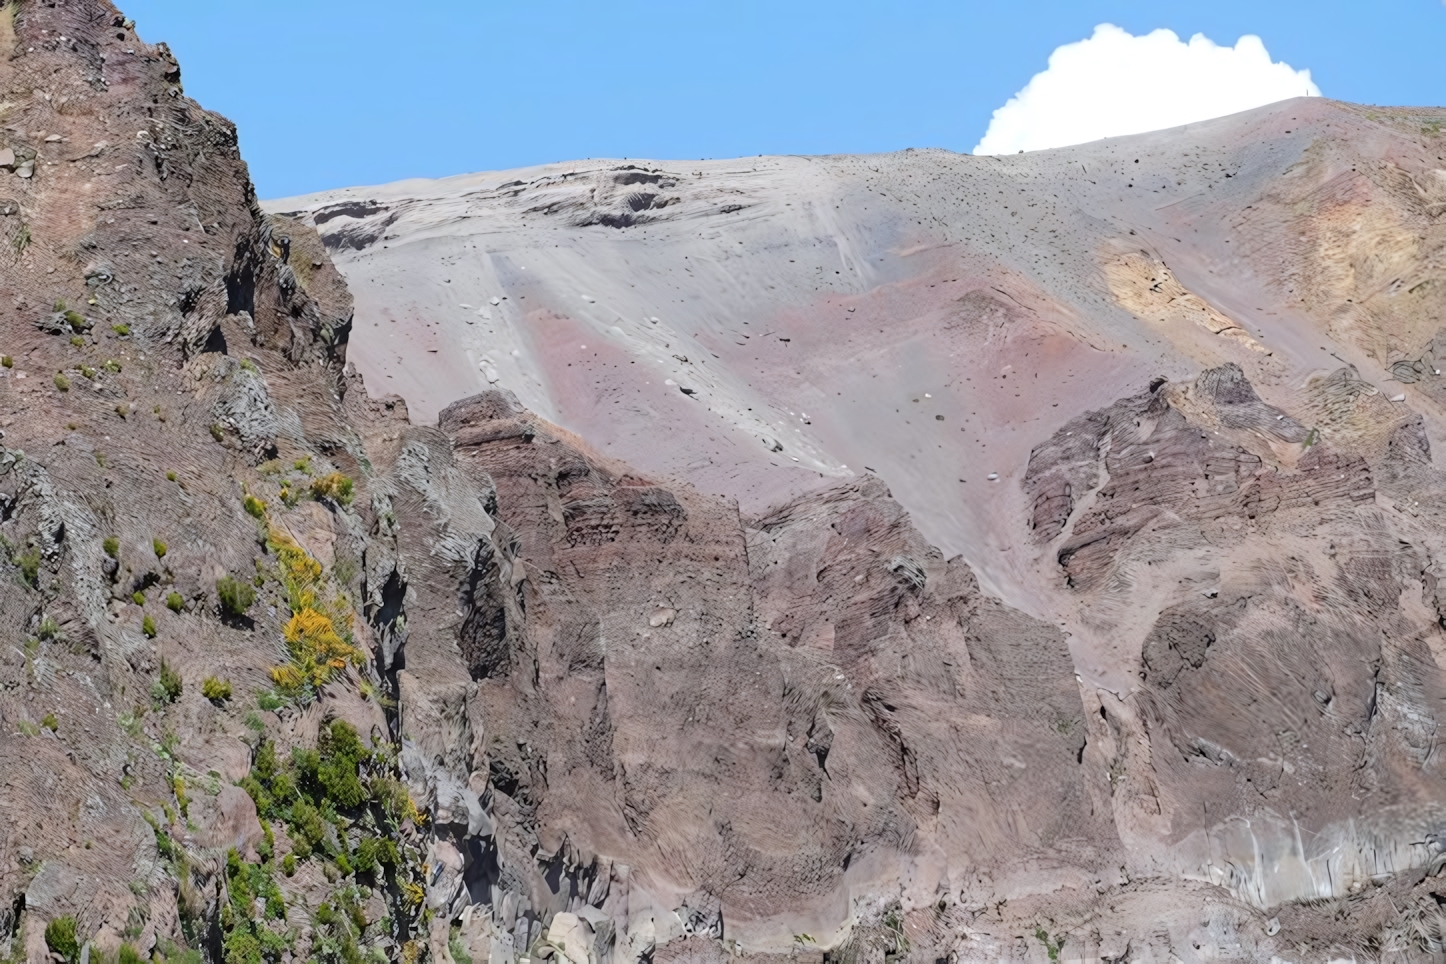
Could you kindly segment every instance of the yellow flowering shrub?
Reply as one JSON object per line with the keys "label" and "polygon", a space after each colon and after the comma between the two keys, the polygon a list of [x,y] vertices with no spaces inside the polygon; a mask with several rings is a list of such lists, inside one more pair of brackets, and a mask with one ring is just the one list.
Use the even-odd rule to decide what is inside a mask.
{"label": "yellow flowering shrub", "polygon": [[307,686],[318,687],[326,683],[349,663],[359,666],[365,663],[365,653],[352,642],[352,612],[345,598],[339,594],[328,595],[321,564],[284,531],[273,528],[269,534],[268,545],[277,555],[281,579],[293,614],[283,628],[283,635],[290,661],[271,670],[272,679],[281,691],[295,691]]}

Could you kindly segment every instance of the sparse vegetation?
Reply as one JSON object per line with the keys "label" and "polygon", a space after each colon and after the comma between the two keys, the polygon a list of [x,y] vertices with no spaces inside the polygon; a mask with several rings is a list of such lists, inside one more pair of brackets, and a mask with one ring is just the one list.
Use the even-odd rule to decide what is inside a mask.
{"label": "sparse vegetation", "polygon": [[41,726],[49,730],[53,733],[58,731],[58,719],[55,713],[51,712],[45,715],[41,722]]}
{"label": "sparse vegetation", "polygon": [[69,342],[73,347],[82,348],[85,346],[85,339],[78,335],[74,335],[70,337]]}
{"label": "sparse vegetation", "polygon": [[256,594],[254,588],[246,582],[227,575],[217,582],[217,592],[222,611],[226,616],[237,617],[243,616],[254,603]]}
{"label": "sparse vegetation", "polygon": [[153,538],[153,551],[158,559],[163,559],[168,551],[167,544],[159,539]]}
{"label": "sparse vegetation", "polygon": [[12,356],[8,355],[0,355],[0,366],[9,369],[14,367],[14,360]]}
{"label": "sparse vegetation", "polygon": [[68,392],[70,388],[70,380],[63,372],[59,372],[53,377],[54,384],[57,389],[62,392]]}
{"label": "sparse vegetation", "polygon": [[1036,929],[1035,936],[1044,946],[1047,956],[1051,962],[1059,961],[1059,955],[1065,943],[1066,935],[1058,935],[1052,942],[1049,934],[1042,927]]}
{"label": "sparse vegetation", "polygon": [[345,507],[352,502],[354,491],[354,481],[340,472],[333,472],[325,476],[314,480],[311,485],[311,490],[313,497],[319,500],[327,499]]}
{"label": "sparse vegetation", "polygon": [[132,595],[132,601],[138,606],[144,606],[146,602],[146,598],[142,590],[136,590]]}
{"label": "sparse vegetation", "polygon": [[152,616],[148,614],[143,619],[142,627],[144,635],[148,638],[155,638],[157,634],[157,630],[156,625]]}
{"label": "sparse vegetation", "polygon": [[123,323],[113,323],[111,326],[112,331],[119,336],[123,337],[131,335],[131,330],[129,326]]}
{"label": "sparse vegetation", "polygon": [[175,591],[171,591],[167,594],[166,601],[166,605],[172,612],[179,613],[184,609],[184,599],[181,594]]}
{"label": "sparse vegetation", "polygon": [[272,668],[271,677],[283,693],[294,693],[323,685],[348,664],[363,665],[366,657],[352,642],[350,630],[352,615],[349,603],[339,593],[329,599],[321,565],[283,531],[273,529],[267,544],[277,554],[281,579],[293,614],[284,627],[283,634],[291,659],[289,664]]}
{"label": "sparse vegetation", "polygon": [[65,915],[56,918],[48,923],[45,930],[45,941],[51,952],[58,955],[69,964],[75,964],[79,957],[80,945],[77,936],[77,923],[74,916]]}
{"label": "sparse vegetation", "polygon": [[[387,835],[364,835],[352,850],[345,842],[345,836],[328,833],[327,823],[338,823],[343,815],[377,808],[379,815],[396,826],[408,819],[424,820],[399,782],[385,774],[386,757],[364,746],[355,729],[343,720],[334,720],[322,729],[316,749],[294,748],[288,758],[280,758],[270,741],[259,744],[251,772],[240,784],[252,797],[262,818],[286,820],[296,861],[306,860],[314,854],[332,860],[343,876],[375,873],[384,868],[398,866],[401,856],[396,842]],[[287,868],[288,875],[296,870],[294,862]]]}
{"label": "sparse vegetation", "polygon": [[266,505],[263,500],[254,495],[248,494],[243,498],[243,505],[246,512],[250,515],[259,520],[264,519],[266,512]]}
{"label": "sparse vegetation", "polygon": [[219,443],[224,440],[224,430],[221,425],[214,423],[209,428],[210,433],[215,441]]}
{"label": "sparse vegetation", "polygon": [[254,374],[259,374],[259,368],[253,360],[244,358],[240,362],[240,366],[242,369]]}
{"label": "sparse vegetation", "polygon": [[106,371],[114,374],[119,373],[122,369],[121,363],[115,359],[109,359],[101,365]]}
{"label": "sparse vegetation", "polygon": [[78,312],[72,309],[68,309],[63,312],[64,319],[74,332],[79,332],[85,330],[89,325],[86,319]]}
{"label": "sparse vegetation", "polygon": [[461,938],[461,931],[460,926],[454,924],[450,930],[448,948],[455,964],[473,964],[473,959],[467,952]]}
{"label": "sparse vegetation", "polygon": [[12,556],[12,563],[19,569],[22,582],[32,588],[39,588],[38,582],[39,572],[42,556],[39,548],[32,548]]}
{"label": "sparse vegetation", "polygon": [[178,477],[176,472],[172,470],[173,471],[167,471],[166,476],[167,480],[171,482],[176,482]]}
{"label": "sparse vegetation", "polygon": [[232,687],[230,682],[214,676],[208,676],[203,681],[202,693],[205,698],[215,703],[220,703],[230,700],[232,696]]}
{"label": "sparse vegetation", "polygon": [[163,659],[161,665],[159,677],[153,689],[153,696],[157,697],[159,702],[166,703],[174,703],[183,694],[183,682],[179,674]]}
{"label": "sparse vegetation", "polygon": [[22,222],[17,230],[14,238],[12,244],[16,253],[17,257],[23,254],[31,244],[33,239],[30,227],[27,223]]}

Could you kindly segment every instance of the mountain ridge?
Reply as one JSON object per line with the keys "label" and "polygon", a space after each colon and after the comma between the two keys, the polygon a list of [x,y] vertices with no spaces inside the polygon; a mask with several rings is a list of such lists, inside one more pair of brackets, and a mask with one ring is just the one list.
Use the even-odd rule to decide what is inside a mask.
{"label": "mountain ridge", "polygon": [[[1437,133],[1410,114],[1298,103],[1201,127],[1221,143],[1172,178],[1229,198],[1156,207],[1121,191],[1162,192],[1178,133],[1090,149],[1115,159],[1109,194],[1066,200],[1078,154],[968,162],[923,151],[891,158],[772,160],[701,185],[634,164],[581,187],[568,178],[496,186],[463,221],[438,201],[422,258],[371,262],[413,224],[387,198],[259,207],[229,124],[185,98],[176,61],[103,0],[29,0],[0,9],[7,42],[0,218],[11,262],[0,279],[0,626],[14,643],[0,661],[1,925],[10,960],[408,961],[1054,960],[1326,959],[1430,953],[1441,946],[1439,705],[1446,645],[1438,580],[1443,484],[1430,450],[1439,425]],[[382,323],[397,330],[417,390],[373,396],[388,387]],[[514,233],[464,265],[460,224]],[[388,307],[376,288],[410,276],[412,302]],[[666,232],[691,219],[721,226],[698,243]],[[1166,247],[1181,224],[1211,241]],[[1311,139],[1299,118],[1346,133]]]}

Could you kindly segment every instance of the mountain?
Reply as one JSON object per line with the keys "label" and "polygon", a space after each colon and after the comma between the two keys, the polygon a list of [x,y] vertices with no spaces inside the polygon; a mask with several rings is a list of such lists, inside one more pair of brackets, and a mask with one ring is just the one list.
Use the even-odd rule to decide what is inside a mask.
{"label": "mountain", "polygon": [[[733,618],[782,652],[808,653],[861,691],[858,704],[876,731],[899,734],[898,782],[912,837],[859,884],[856,853],[838,861],[844,883],[827,889],[834,911],[791,923],[817,885],[795,879],[794,898],[755,909],[744,897],[749,868],[721,896],[725,934],[748,946],[785,945],[788,931],[863,952],[862,908],[898,895],[913,955],[992,959],[1013,954],[1010,934],[1042,954],[1034,926],[1052,934],[1070,920],[1066,948],[1107,958],[1192,956],[1192,947],[1248,947],[1248,957],[1335,941],[1358,953],[1391,945],[1376,917],[1334,925],[1302,909],[1321,901],[1352,908],[1439,865],[1441,781],[1435,748],[1441,633],[1438,477],[1430,442],[1440,437],[1446,145],[1440,111],[1367,108],[1305,98],[1194,126],[1009,158],[921,150],[873,157],[759,158],[717,162],[590,161],[269,201],[268,209],[315,225],[358,301],[350,358],[371,384],[406,396],[424,421],[470,393],[503,390],[604,455],[740,505],[751,572],[766,575],[749,619]],[[869,545],[884,571],[905,572],[907,559],[926,563],[912,603],[853,594],[835,582],[855,529],[854,508],[824,525],[820,506],[888,487],[933,550]],[[985,631],[953,601],[950,615],[930,611],[932,594],[968,569],[971,592],[1030,620]],[[1062,668],[985,666],[982,654],[1054,658],[1063,645],[1076,678],[1081,706],[1064,710],[1027,684],[1069,680]],[[979,744],[984,731],[1021,740],[1030,731],[1026,706],[1054,720],[1056,749],[1076,766],[1050,762],[1045,730],[1035,728],[1028,746]],[[732,844],[740,819],[729,808],[710,832],[691,826],[682,838],[706,852]],[[818,518],[815,550],[774,538],[779,503],[793,520]],[[720,888],[680,855],[678,894]],[[718,704],[690,693],[665,731],[686,735],[697,708]],[[858,665],[857,606],[871,618],[868,664]],[[1087,921],[1101,892],[1118,902],[1108,925]],[[678,602],[678,591],[649,603],[704,616],[712,607]],[[789,851],[810,854],[815,836],[788,830]],[[1142,922],[1180,907],[1180,920],[1152,933]],[[499,517],[519,531],[531,528],[500,499]],[[941,617],[964,646],[932,641]],[[1403,902],[1434,928],[1435,904]],[[985,710],[964,707],[979,695],[1002,701]],[[786,600],[768,598],[787,572]]]}
{"label": "mountain", "polygon": [[1438,337],[1445,193],[1439,115],[1302,100],[1192,128],[1023,157],[974,158],[924,151],[878,157],[571,165],[258,204],[230,124],[186,98],[176,60],[103,0],[21,0],[0,10],[0,629],[10,644],[0,662],[0,939],[12,961],[487,961],[1320,960],[1440,951],[1442,620]]}

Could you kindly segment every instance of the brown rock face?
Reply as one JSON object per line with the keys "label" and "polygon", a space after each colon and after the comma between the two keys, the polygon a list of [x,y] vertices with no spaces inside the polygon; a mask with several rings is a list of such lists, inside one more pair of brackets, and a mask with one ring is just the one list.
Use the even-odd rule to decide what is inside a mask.
{"label": "brown rock face", "polygon": [[[836,929],[849,912],[844,894],[881,885],[932,887],[943,862],[959,861],[1028,879],[1056,863],[1060,852],[1099,857],[1117,848],[1109,823],[1093,818],[1079,759],[1085,740],[1078,690],[1061,633],[982,595],[969,568],[925,545],[880,481],[868,478],[745,521],[728,503],[655,484],[604,463],[495,392],[444,410],[440,425],[456,446],[430,456],[496,496],[498,525],[465,579],[443,577],[426,540],[398,550],[410,583],[447,584],[461,601],[449,632],[408,637],[405,669],[423,702],[455,690],[473,723],[433,757],[441,783],[489,782],[497,874],[466,881],[475,895],[520,888],[533,915],[566,910],[575,895],[603,896],[633,917],[687,907],[684,925],[743,942]],[[517,879],[543,852],[572,884]],[[470,677],[475,696],[456,688]]]}
{"label": "brown rock face", "polygon": [[[1440,951],[1445,806],[1437,735],[1443,680],[1442,479],[1431,458],[1438,411],[1440,188],[1430,127],[1310,105],[1312,125],[1350,113],[1351,140],[1266,150],[1255,168],[1170,163],[1234,200],[1128,208],[1156,227],[1156,242],[1101,228],[1099,195],[1078,210],[997,215],[999,231],[1068,226],[1054,242],[1009,233],[997,262],[946,263],[913,228],[888,220],[894,263],[848,254],[871,290],[820,296],[839,324],[815,327],[802,309],[766,350],[741,337],[706,355],[651,334],[697,379],[647,401],[663,369],[631,374],[622,317],[604,350],[538,271],[503,265],[566,407],[595,390],[624,407],[567,419],[583,437],[531,413],[503,389],[426,395],[438,424],[413,424],[401,397],[370,397],[348,360],[353,302],[326,250],[364,254],[418,213],[375,201],[303,206],[313,227],[259,210],[228,124],[183,97],[176,63],[102,0],[30,0],[0,8],[0,430],[0,769],[0,922],[12,961],[142,954],[243,964],[305,960],[811,961],[1328,959]],[[545,193],[572,229],[612,234],[768,207],[766,184],[733,191],[636,168],[609,172],[602,190],[527,182],[483,199],[504,209]],[[1019,464],[966,463],[976,494],[933,498],[959,413],[929,391],[900,402],[870,383],[901,366],[951,380],[952,404]],[[934,154],[838,160],[811,185],[860,210],[895,195],[892,181],[848,182],[850,166],[929,176],[943,207],[963,168]],[[801,378],[845,380],[782,431],[735,369],[745,351]],[[1229,208],[1258,273],[1233,286],[1211,275],[1213,245],[1161,232]],[[969,549],[949,558],[919,532],[884,480],[896,477],[933,527]],[[736,431],[769,431],[734,460],[704,454],[721,411]],[[1304,307],[1272,329],[1236,318],[1263,289]],[[1153,379],[1140,358],[1110,359],[1115,337],[1175,350]],[[1319,332],[1351,360],[1322,367],[1296,344]],[[1156,167],[1174,135],[1149,135]],[[1061,278],[1092,294],[1064,301]]]}

